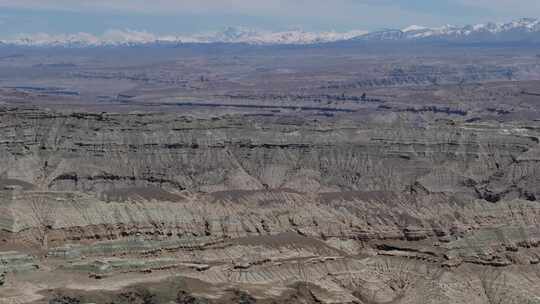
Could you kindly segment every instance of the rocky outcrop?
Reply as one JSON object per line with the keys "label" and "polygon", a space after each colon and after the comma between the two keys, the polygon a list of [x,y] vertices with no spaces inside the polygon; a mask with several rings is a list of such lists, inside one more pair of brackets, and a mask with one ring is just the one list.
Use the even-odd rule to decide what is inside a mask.
{"label": "rocky outcrop", "polygon": [[[527,299],[540,295],[532,277],[540,260],[540,231],[535,223],[540,220],[536,175],[537,128],[515,125],[436,121],[423,125],[401,122],[378,124],[343,119],[315,121],[293,116],[269,116],[257,117],[234,115],[206,119],[164,114],[112,114],[60,113],[37,110],[2,112],[0,154],[0,246],[33,253],[34,257],[12,253],[3,267],[15,274],[14,287],[19,285],[18,269],[34,270],[45,278],[45,270],[77,277],[79,282],[51,280],[35,290],[82,289],[126,288],[117,279],[161,280],[177,276],[199,283],[184,290],[190,294],[166,294],[170,301],[225,303],[244,301],[265,303],[271,299],[314,303],[489,303],[481,292],[502,284],[509,295],[515,283],[525,286]],[[139,301],[141,297],[123,292],[130,300]],[[506,299],[501,293],[492,291],[490,296]],[[500,273],[483,273],[487,269],[499,269]]]}
{"label": "rocky outcrop", "polygon": [[2,112],[1,135],[5,140],[0,148],[1,180],[8,187],[20,184],[26,189],[32,187],[42,190],[86,192],[105,200],[152,200],[181,200],[180,191],[207,192],[288,188],[304,192],[371,191],[404,191],[418,184],[430,192],[451,192],[494,201],[507,197],[535,200],[540,194],[534,185],[536,162],[534,156],[538,143],[535,129],[524,129],[512,125],[497,127],[486,125],[461,124],[453,125],[434,123],[426,127],[407,125],[380,126],[343,121],[330,124],[282,117],[253,118],[238,116],[204,119],[155,114],[114,115],[110,114],[64,114],[30,110],[23,112]]}
{"label": "rocky outcrop", "polygon": [[26,272],[38,269],[38,264],[34,257],[28,254],[14,251],[7,251],[5,252],[0,252],[0,274],[4,274],[4,280],[6,273],[19,272]]}
{"label": "rocky outcrop", "polygon": [[[466,261],[486,263],[492,260],[495,253],[486,255],[478,254],[477,247],[486,250],[501,248],[503,260],[508,260],[506,248],[515,248],[534,262],[536,246],[540,237],[540,230],[533,224],[540,216],[535,202],[517,200],[495,204],[481,200],[462,201],[444,194],[429,194],[425,195],[385,192],[357,192],[311,195],[288,190],[263,190],[259,191],[237,191],[189,197],[179,202],[139,202],[124,203],[99,201],[89,195],[66,193],[23,193],[11,197],[11,201],[4,200],[1,207],[4,215],[4,244],[18,244],[22,238],[39,248],[50,248],[49,256],[70,258],[116,254],[152,253],[161,250],[205,250],[199,257],[207,262],[220,260],[211,256],[226,253],[241,264],[242,246],[264,244],[266,236],[274,236],[292,232],[291,236],[282,239],[289,246],[305,243],[316,256],[334,256],[340,252],[325,245],[308,245],[310,238],[326,240],[332,238],[358,240],[365,242],[403,240],[415,242],[431,241],[430,246],[437,246],[434,256],[443,262],[443,256],[455,256]],[[261,261],[272,257],[272,250],[258,257]],[[89,245],[72,245],[81,242]]]}

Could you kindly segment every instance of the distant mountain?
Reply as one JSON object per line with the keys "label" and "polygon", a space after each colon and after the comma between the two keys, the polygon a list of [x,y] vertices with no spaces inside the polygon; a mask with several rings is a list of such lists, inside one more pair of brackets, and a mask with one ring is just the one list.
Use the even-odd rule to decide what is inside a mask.
{"label": "distant mountain", "polygon": [[377,41],[406,41],[410,40],[464,42],[516,42],[520,41],[535,42],[540,42],[540,19],[524,18],[507,23],[490,23],[473,25],[469,25],[462,27],[447,25],[435,28],[431,28],[414,25],[401,30],[394,30],[394,29],[371,32],[365,35],[355,37],[354,40]]}
{"label": "distant mountain", "polygon": [[52,35],[48,34],[36,34],[20,35],[12,39],[0,40],[0,44],[28,46],[55,46],[78,47],[116,46],[167,43],[181,44],[186,43],[240,43],[256,45],[297,45],[314,44],[345,41],[364,41],[368,42],[385,41],[431,41],[466,42],[540,42],[540,20],[533,18],[525,18],[506,23],[491,23],[472,25],[461,27],[448,25],[433,28],[414,25],[401,29],[389,29],[370,32],[362,31],[338,32],[308,32],[301,30],[294,30],[278,32],[265,31],[236,27],[230,27],[218,32],[189,35],[158,35],[143,31],[123,30],[110,30],[99,36],[86,33]]}
{"label": "distant mountain", "polygon": [[278,32],[264,31],[235,27],[229,27],[220,32],[189,35],[165,36],[157,35],[144,31],[122,30],[110,30],[99,36],[86,33],[52,35],[48,34],[23,34],[8,40],[1,40],[0,43],[15,45],[32,46],[58,46],[81,47],[137,45],[160,43],[240,43],[261,45],[278,44],[311,44],[324,43],[347,40],[366,34],[366,31],[335,32],[308,32],[300,30],[294,30]]}
{"label": "distant mountain", "polygon": [[295,30],[279,32],[259,31],[241,28],[230,27],[214,35],[204,36],[195,36],[195,39],[204,42],[246,43],[251,44],[311,44],[331,42],[347,40],[366,34],[366,31],[353,31],[341,33],[337,32],[307,32],[300,30]]}

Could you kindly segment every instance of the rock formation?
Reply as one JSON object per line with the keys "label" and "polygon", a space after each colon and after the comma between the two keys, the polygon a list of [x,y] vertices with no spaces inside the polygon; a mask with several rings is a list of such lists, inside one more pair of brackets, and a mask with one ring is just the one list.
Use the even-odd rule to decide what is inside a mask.
{"label": "rock formation", "polygon": [[[536,274],[536,266],[540,261],[537,197],[535,152],[538,148],[538,130],[514,124],[500,125],[436,122],[420,127],[404,124],[378,125],[345,120],[314,121],[295,117],[268,117],[256,120],[240,115],[206,119],[164,114],[68,114],[34,109],[16,110],[3,109],[2,118],[0,157],[1,166],[0,247],[32,252],[46,268],[83,277],[97,285],[124,276],[178,275],[201,282],[200,298],[182,293],[175,294],[178,303],[204,303],[210,301],[253,303],[277,298],[298,303],[492,303],[489,297],[511,296],[513,286]],[[41,272],[28,256],[14,252],[1,254],[4,270],[21,276],[29,271]],[[530,293],[523,297],[529,299],[540,289],[531,280],[522,289]],[[249,286],[249,293],[228,293],[225,286]],[[65,286],[59,281],[50,288],[83,289],[72,282]]]}
{"label": "rock formation", "polygon": [[0,304],[24,303],[169,304],[292,303],[377,304],[451,304],[536,303],[540,297],[540,231],[539,184],[540,128],[537,49],[442,48],[387,50],[331,45],[317,47],[265,47],[224,45],[207,50],[204,46],[100,49],[17,50],[22,56],[12,56],[0,47]]}

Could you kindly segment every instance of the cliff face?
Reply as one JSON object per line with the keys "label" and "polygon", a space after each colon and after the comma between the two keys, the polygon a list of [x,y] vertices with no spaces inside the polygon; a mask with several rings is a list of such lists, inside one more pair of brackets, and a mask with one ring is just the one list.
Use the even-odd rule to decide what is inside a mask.
{"label": "cliff face", "polygon": [[254,190],[288,188],[303,192],[372,191],[417,191],[457,193],[494,201],[508,197],[534,200],[538,193],[535,185],[538,132],[533,128],[524,129],[517,125],[487,125],[436,123],[420,127],[409,124],[371,124],[352,121],[322,121],[285,117],[228,116],[211,119],[201,119],[161,114],[66,114],[30,110],[22,112],[1,112],[1,135],[4,140],[0,149],[0,176],[5,180],[16,181],[26,187],[42,190],[86,192],[103,199],[121,197],[128,193],[138,192],[145,197],[164,195],[172,191],[210,192],[230,190]]}
{"label": "cliff face", "polygon": [[[444,194],[408,194],[389,192],[344,192],[313,195],[287,190],[258,190],[254,191],[229,191],[184,198],[174,202],[138,199],[127,202],[104,202],[87,195],[68,192],[32,192],[4,193],[1,210],[2,248],[21,248],[46,255],[40,266],[59,271],[55,279],[38,288],[79,290],[83,290],[120,289],[130,283],[124,276],[133,275],[148,281],[179,276],[199,281],[196,290],[205,297],[215,296],[233,286],[248,290],[259,299],[286,299],[296,283],[309,284],[308,293],[315,303],[386,303],[391,300],[400,303],[492,303],[491,298],[503,301],[516,297],[522,302],[535,296],[539,286],[531,278],[538,275],[537,266],[540,260],[540,231],[537,224],[540,214],[537,203],[520,200],[492,203],[481,200],[464,201]],[[76,277],[77,281],[65,281],[64,272]],[[20,287],[15,279],[7,278],[13,289]],[[22,271],[22,266],[10,261],[17,272]]]}
{"label": "cliff face", "polygon": [[[449,120],[420,125],[405,122],[379,123],[346,119],[305,119],[298,116],[224,116],[213,118],[198,118],[169,114],[110,114],[64,113],[30,109],[4,109],[0,114],[0,248],[30,253],[39,260],[33,269],[35,280],[18,273],[24,263],[11,259],[4,278],[12,300],[27,302],[50,296],[45,290],[75,290],[93,300],[92,290],[117,291],[136,283],[179,277],[198,282],[196,287],[184,282],[182,286],[197,296],[181,293],[181,298],[228,303],[252,297],[232,292],[230,288],[243,288],[264,304],[271,299],[311,303],[507,303],[511,299],[527,301],[540,295],[537,282],[540,241],[537,174],[538,129],[533,125],[456,123]],[[36,267],[58,273],[54,280]],[[14,292],[26,284],[29,295]]]}
{"label": "cliff face", "polygon": [[[470,254],[479,261],[483,259],[468,251],[469,241],[479,237],[488,239],[475,244],[480,247],[492,245],[522,247],[526,250],[536,247],[540,241],[540,232],[534,224],[540,216],[536,203],[520,200],[495,204],[480,200],[463,201],[445,194],[432,194],[416,195],[388,192],[347,192],[310,195],[288,190],[230,191],[191,197],[173,202],[162,202],[141,200],[122,203],[118,202],[103,202],[84,194],[35,192],[14,194],[4,193],[2,200],[2,209],[1,227],[4,231],[4,243],[17,243],[23,234],[26,241],[39,241],[46,236],[48,245],[55,247],[75,242],[92,243],[105,240],[126,241],[135,236],[142,236],[148,239],[150,249],[154,241],[157,247],[203,247],[217,243],[225,243],[241,238],[265,235],[276,235],[293,232],[301,236],[325,240],[331,239],[352,240],[375,244],[381,250],[397,250],[406,243],[399,245],[387,245],[395,241],[420,241],[431,240],[430,246],[439,243],[433,251],[433,256],[451,251],[464,258]],[[128,242],[125,247],[119,246],[118,251],[131,250]]]}

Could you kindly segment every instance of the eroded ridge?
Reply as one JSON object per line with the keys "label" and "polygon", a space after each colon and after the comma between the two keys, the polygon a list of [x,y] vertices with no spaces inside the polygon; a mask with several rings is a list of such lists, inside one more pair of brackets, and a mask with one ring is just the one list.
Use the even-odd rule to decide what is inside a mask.
{"label": "eroded ridge", "polygon": [[422,126],[404,119],[393,123],[329,118],[323,120],[284,115],[255,117],[239,113],[211,118],[151,113],[68,113],[34,108],[20,109],[5,107],[0,114],[0,187],[0,304],[17,302],[88,303],[331,303],[526,303],[539,297],[540,239],[537,176],[538,130],[534,121],[530,124],[436,120]]}

